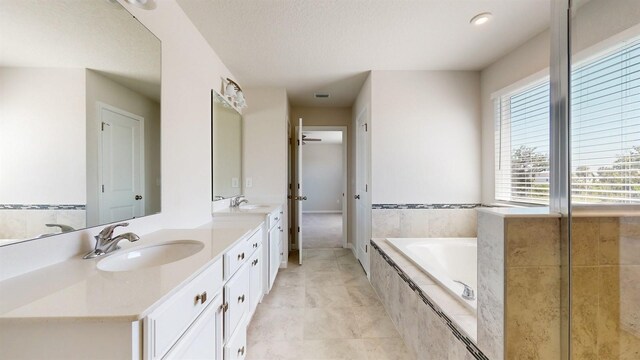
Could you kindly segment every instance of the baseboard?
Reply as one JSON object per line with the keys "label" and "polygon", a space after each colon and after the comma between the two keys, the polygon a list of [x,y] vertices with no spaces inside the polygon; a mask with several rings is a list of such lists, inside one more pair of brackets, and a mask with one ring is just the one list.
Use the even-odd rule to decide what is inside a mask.
{"label": "baseboard", "polygon": [[302,211],[303,214],[330,214],[328,213],[342,214],[342,211],[338,210],[317,210],[313,211]]}
{"label": "baseboard", "polygon": [[355,258],[357,259],[356,249],[353,245],[352,243],[347,243],[345,247],[346,248],[351,249],[352,252]]}

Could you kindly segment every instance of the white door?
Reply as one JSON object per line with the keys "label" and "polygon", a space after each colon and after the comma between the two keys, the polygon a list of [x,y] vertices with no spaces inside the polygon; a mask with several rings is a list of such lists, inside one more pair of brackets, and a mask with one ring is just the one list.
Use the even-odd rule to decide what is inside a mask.
{"label": "white door", "polygon": [[144,172],[144,155],[143,118],[104,104],[99,104],[100,115],[101,145],[99,153],[99,195],[100,223],[108,223],[124,219],[139,217],[144,215]]}
{"label": "white door", "polygon": [[299,264],[302,265],[303,255],[303,246],[302,221],[302,201],[306,200],[306,198],[303,194],[302,173],[303,170],[302,165],[302,153],[303,149],[302,138],[302,118],[299,118],[296,134],[297,137],[296,142],[297,146],[296,159],[297,166],[296,177],[297,188],[295,198],[297,201],[296,206],[297,236],[297,241],[299,253]]}
{"label": "white door", "polygon": [[367,117],[367,107],[359,115],[357,119],[357,134],[356,155],[357,159],[356,172],[356,192],[354,196],[356,204],[356,254],[366,273],[369,274],[369,257],[368,248],[371,230],[370,210],[369,181],[369,143]]}

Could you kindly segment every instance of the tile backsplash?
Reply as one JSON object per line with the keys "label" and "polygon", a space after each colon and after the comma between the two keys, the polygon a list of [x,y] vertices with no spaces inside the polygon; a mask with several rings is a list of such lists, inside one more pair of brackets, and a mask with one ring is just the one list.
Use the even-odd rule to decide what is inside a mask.
{"label": "tile backsplash", "polygon": [[477,237],[477,221],[476,208],[480,205],[472,204],[397,204],[393,205],[387,204],[377,204],[372,206],[372,238],[405,237]]}

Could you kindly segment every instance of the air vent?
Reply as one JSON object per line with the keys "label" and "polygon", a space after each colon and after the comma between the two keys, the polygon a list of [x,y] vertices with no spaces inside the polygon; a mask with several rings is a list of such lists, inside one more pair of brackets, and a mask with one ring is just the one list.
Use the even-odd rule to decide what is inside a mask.
{"label": "air vent", "polygon": [[315,98],[329,98],[330,95],[327,93],[316,93],[314,94]]}

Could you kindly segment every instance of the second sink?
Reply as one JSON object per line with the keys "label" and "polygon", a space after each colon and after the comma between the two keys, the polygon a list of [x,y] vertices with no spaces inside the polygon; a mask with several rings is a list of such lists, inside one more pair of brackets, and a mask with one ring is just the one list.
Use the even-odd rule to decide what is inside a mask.
{"label": "second sink", "polygon": [[177,240],[148,246],[133,248],[120,253],[116,253],[98,262],[97,266],[99,270],[116,272],[123,271],[129,271],[162,265],[177,261],[186,258],[195,254],[202,250],[205,246],[202,242],[191,240]]}

